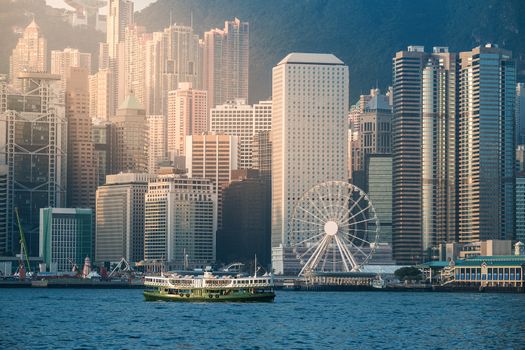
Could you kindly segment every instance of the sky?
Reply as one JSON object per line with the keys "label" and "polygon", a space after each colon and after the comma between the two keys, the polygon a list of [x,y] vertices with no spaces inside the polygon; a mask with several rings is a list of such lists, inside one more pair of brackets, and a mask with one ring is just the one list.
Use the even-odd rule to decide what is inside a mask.
{"label": "sky", "polygon": [[[148,6],[151,3],[155,2],[157,0],[134,0],[134,7],[135,11],[139,11],[144,8]],[[70,9],[70,7],[65,4],[63,0],[46,0],[46,3],[51,6],[58,8],[66,8]],[[105,13],[105,12],[104,8],[101,12],[101,13]]]}

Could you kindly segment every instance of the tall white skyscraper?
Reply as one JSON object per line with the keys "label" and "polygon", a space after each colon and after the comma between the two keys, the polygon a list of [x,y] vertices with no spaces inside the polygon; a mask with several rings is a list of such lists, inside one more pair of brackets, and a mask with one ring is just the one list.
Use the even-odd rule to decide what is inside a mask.
{"label": "tall white skyscraper", "polygon": [[289,224],[295,203],[301,198],[304,193],[317,184],[332,180],[347,181],[348,163],[347,151],[348,131],[347,121],[349,81],[348,67],[334,55],[322,54],[292,53],[285,57],[273,70],[272,96],[273,100],[272,115],[272,263],[275,273],[282,273],[286,268],[284,261],[284,252],[289,245]]}
{"label": "tall white skyscraper", "polygon": [[224,29],[214,29],[209,31],[204,34],[204,53],[203,62],[204,66],[203,77],[204,86],[208,90],[209,100],[209,106],[214,107],[227,101],[237,98],[241,98],[248,99],[249,50],[249,23],[240,21],[236,18],[232,21],[226,21]]}
{"label": "tall white skyscraper", "polygon": [[[124,41],[125,40],[126,28],[134,23],[134,6],[133,1],[127,0],[108,0],[108,6],[106,40],[106,45],[101,45],[101,51],[99,59],[99,67],[109,69],[113,78],[110,93],[108,94],[111,101],[110,106],[113,108],[110,110],[111,114],[116,113],[115,109],[129,92],[127,91],[119,96],[119,83],[124,83],[126,80],[118,74],[123,74],[125,46]],[[103,56],[107,53],[107,57]]]}
{"label": "tall white skyscraper", "polygon": [[119,44],[118,59],[118,74],[119,80],[117,84],[118,94],[118,103],[120,104],[131,91],[142,105],[145,105],[145,93],[144,89],[145,85],[145,43],[149,35],[145,33],[145,27],[134,25],[128,25],[125,29],[124,41]]}
{"label": "tall white skyscraper", "polygon": [[207,130],[207,95],[206,91],[193,89],[192,83],[180,83],[177,90],[168,91],[168,106],[167,133],[168,151],[172,160],[174,156],[179,156],[184,155],[185,136],[204,134]]}
{"label": "tall white skyscraper", "polygon": [[18,78],[18,74],[21,72],[38,72],[42,73],[47,71],[47,40],[41,35],[40,28],[36,23],[34,19],[25,29],[22,36],[19,40],[10,57],[10,80],[13,85],[18,88],[22,88],[22,82]]}
{"label": "tall white skyscraper", "polygon": [[108,45],[108,54],[110,58],[116,58],[118,54],[118,44],[124,41],[126,27],[134,22],[133,16],[134,12],[134,6],[133,1],[127,0],[108,0],[107,29],[106,33],[107,39],[106,41]]}
{"label": "tall white skyscraper", "polygon": [[176,90],[179,83],[188,82],[192,83],[192,88],[199,89],[202,87],[202,47],[198,35],[194,33],[193,28],[187,26],[171,25],[162,32],[155,32],[150,35],[149,39],[144,42],[145,104],[148,114],[167,114],[167,95],[168,91]]}
{"label": "tall white skyscraper", "polygon": [[89,112],[90,116],[93,120],[98,119],[108,121],[114,110],[114,101],[112,97],[113,81],[114,77],[110,69],[101,69],[95,74],[89,76]]}
{"label": "tall white skyscraper", "polygon": [[166,118],[162,115],[147,115],[148,129],[148,172],[151,174],[157,174],[159,169],[159,163],[167,159],[166,144]]}
{"label": "tall white skyscraper", "polygon": [[215,107],[210,110],[210,130],[215,133],[235,136],[239,136],[239,160],[238,165],[240,169],[252,168],[252,156],[253,138],[256,133],[271,130],[272,106],[272,101],[262,101],[252,106],[247,104],[245,99],[237,99]]}

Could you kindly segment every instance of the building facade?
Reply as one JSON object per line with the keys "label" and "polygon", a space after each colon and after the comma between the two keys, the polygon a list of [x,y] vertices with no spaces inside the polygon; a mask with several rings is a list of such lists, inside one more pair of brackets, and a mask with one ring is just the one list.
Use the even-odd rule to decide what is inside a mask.
{"label": "building facade", "polygon": [[114,102],[112,97],[113,81],[114,76],[109,69],[101,69],[96,74],[89,76],[89,92],[90,96],[89,113],[92,119],[98,119],[106,121],[109,121],[110,117],[113,113],[114,109]]}
{"label": "building facade", "polygon": [[515,112],[516,134],[516,143],[521,145],[525,144],[525,83],[517,83],[516,90]]}
{"label": "building facade", "polygon": [[147,125],[147,120],[144,108],[142,106],[133,95],[129,95],[119,108],[116,115],[110,119],[113,124],[115,129],[115,143],[116,147],[115,154],[115,170],[118,172],[125,172],[146,173],[148,164],[147,157],[147,138],[148,134]]}
{"label": "building facade", "polygon": [[459,137],[459,241],[465,243],[491,239],[514,239],[515,209],[515,139],[514,128],[515,124],[516,68],[511,52],[488,44],[460,54],[460,62]]}
{"label": "building facade", "polygon": [[112,174],[116,174],[115,158],[116,140],[115,127],[108,121],[103,121],[95,118],[92,125],[92,137],[94,148],[95,177],[97,183],[97,187],[105,184],[106,176]]}
{"label": "building facade", "polygon": [[277,274],[285,272],[284,257],[277,252],[290,246],[289,231],[289,224],[294,206],[304,193],[317,184],[333,180],[347,181],[348,165],[347,145],[348,131],[347,120],[349,79],[347,66],[335,56],[328,54],[314,54],[292,53],[287,56],[273,69],[272,104],[272,248],[272,265]]}
{"label": "building facade", "polygon": [[55,84],[61,77],[42,73],[19,73],[21,86],[21,90],[11,90],[0,82],[0,164],[8,166],[7,181],[7,230],[6,245],[8,253],[18,251],[19,233],[13,210],[18,207],[30,254],[35,257],[38,253],[39,223],[39,209],[46,207],[62,207],[66,204],[67,124],[62,98],[56,93]]}
{"label": "building facade", "polygon": [[233,181],[223,191],[222,229],[217,234],[217,259],[226,264],[234,262],[242,262],[249,265],[257,255],[257,262],[266,268],[271,264],[271,247],[270,240],[271,234],[270,195],[268,188],[269,184],[261,178],[255,176]]}
{"label": "building facade", "polygon": [[222,191],[228,185],[231,180],[231,175],[232,171],[238,169],[238,147],[239,139],[237,136],[221,135],[193,135],[186,137],[186,155],[185,159],[188,176],[192,178],[205,178],[211,180],[218,201],[217,210],[218,219],[217,226],[220,230],[222,226]]}
{"label": "building facade", "polygon": [[59,50],[51,50],[51,61],[50,74],[56,74],[61,76],[61,87],[65,89],[66,77],[68,71],[70,67],[74,67],[83,68],[87,71],[87,74],[91,74],[92,65],[91,64],[91,54],[81,52],[77,49],[70,48],[68,47],[61,51]]}
{"label": "building facade", "polygon": [[40,208],[40,223],[39,227],[40,233],[39,248],[40,256],[49,268],[53,271],[63,272],[72,271],[74,264],[79,268],[83,265],[85,257],[93,257],[92,242],[92,209],[68,208]]}
{"label": "building facade", "polygon": [[145,42],[148,38],[144,27],[133,24],[125,27],[125,31],[124,40],[118,45],[118,75],[120,78],[117,83],[118,93],[117,102],[119,106],[131,90],[143,107],[145,104]]}
{"label": "building facade", "polygon": [[167,157],[166,144],[167,146],[166,118],[162,115],[147,115],[148,131],[148,166],[147,166],[149,174],[157,174],[160,168],[160,164],[168,159]]}
{"label": "building facade", "polygon": [[365,157],[365,167],[367,188],[365,189],[374,207],[380,223],[381,233],[381,241],[378,243],[386,243],[392,246],[392,156],[388,154],[371,154]]}
{"label": "building facade", "polygon": [[249,60],[249,23],[240,21],[236,18],[231,21],[226,21],[224,29],[214,29],[209,31],[204,34],[204,50],[203,65],[204,63],[203,76],[204,87],[208,92],[208,99],[209,107],[211,108],[237,98],[248,100]]}
{"label": "building facade", "polygon": [[449,53],[446,47],[434,47],[432,53],[426,53],[421,46],[410,46],[408,50],[397,52],[393,60],[394,70],[392,140],[393,168],[393,215],[392,219],[394,258],[399,264],[411,264],[419,262],[427,258],[431,248],[439,242],[449,242],[457,239],[457,168],[456,164],[457,114],[457,54]]}
{"label": "building facade", "polygon": [[271,168],[272,150],[271,135],[271,131],[263,131],[255,133],[253,138],[252,155],[252,164],[251,168],[259,170],[259,176],[263,179],[268,183],[271,183]]}
{"label": "building facade", "polygon": [[271,130],[271,113],[272,101],[262,101],[252,106],[246,104],[246,100],[241,99],[237,99],[233,101],[229,101],[210,110],[210,131],[215,133],[235,136],[239,136],[239,160],[238,167],[241,169],[247,169],[253,167],[253,160],[252,156],[254,135],[259,132],[267,131]]}
{"label": "building facade", "polygon": [[389,100],[389,96],[381,94],[379,89],[372,89],[369,95],[361,95],[360,100],[351,113],[350,128],[355,139],[352,145],[351,165],[352,171],[364,171],[364,160],[367,154],[391,154],[391,130],[392,106]]}
{"label": "building facade", "polygon": [[169,91],[168,96],[167,141],[170,160],[177,156],[185,155],[185,140],[187,135],[198,135],[206,133],[208,123],[207,110],[207,95],[206,91],[193,89],[191,83],[180,83],[177,90]]}
{"label": "building facade", "polygon": [[516,212],[515,233],[515,239],[518,241],[525,242],[525,177],[516,177],[516,201],[515,208]]}
{"label": "building facade", "polygon": [[69,207],[78,208],[88,208],[95,209],[95,193],[97,186],[95,155],[95,151],[92,136],[92,128],[91,119],[89,115],[89,101],[88,72],[85,68],[69,67],[67,72],[66,81],[66,97],[65,95],[68,137],[67,174],[68,191],[67,202]]}
{"label": "building facade", "polygon": [[10,82],[19,90],[22,86],[22,81],[18,79],[19,72],[34,72],[43,73],[47,72],[47,41],[41,34],[40,29],[33,18],[33,20],[25,29],[15,48],[14,48],[10,57]]}
{"label": "building facade", "polygon": [[172,174],[159,176],[155,181],[150,182],[145,198],[144,260],[152,260],[163,261],[176,268],[183,269],[208,266],[216,260],[216,247],[215,238],[217,226],[217,196],[214,192],[212,181],[204,179],[187,178]]}
{"label": "building facade", "polygon": [[123,256],[127,261],[134,262],[143,260],[144,256],[144,198],[147,191],[149,181],[153,181],[155,177],[149,174],[127,173],[123,174],[108,175],[106,183],[98,188],[96,194],[96,237],[95,262],[118,262]]}
{"label": "building facade", "polygon": [[108,56],[111,58],[116,58],[118,54],[118,44],[124,41],[126,27],[134,23],[134,5],[133,1],[127,0],[108,0],[107,28],[106,33],[106,42],[108,46]]}
{"label": "building facade", "polygon": [[146,107],[148,114],[158,114],[167,115],[168,101],[168,92],[177,89],[179,83],[189,82],[194,89],[198,90],[202,90],[202,47],[198,35],[194,33],[193,28],[188,26],[171,25],[162,32],[154,32],[151,36],[145,43],[145,67]]}
{"label": "building facade", "polygon": [[[119,84],[125,81],[125,77],[121,76],[125,58],[123,45],[125,41],[126,28],[134,24],[134,3],[130,0],[108,0],[108,6],[106,38],[106,43],[101,46],[99,58],[99,69],[108,70],[111,76],[110,84],[107,97],[109,101],[108,106],[110,107],[109,114],[114,116],[116,109],[120,104],[119,97]],[[126,90],[124,97],[130,92]],[[102,99],[103,95],[98,95]]]}

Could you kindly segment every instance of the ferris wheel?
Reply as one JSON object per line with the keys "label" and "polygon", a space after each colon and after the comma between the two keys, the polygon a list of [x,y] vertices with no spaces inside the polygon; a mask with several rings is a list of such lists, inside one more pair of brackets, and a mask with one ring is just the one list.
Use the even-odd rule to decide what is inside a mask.
{"label": "ferris wheel", "polygon": [[367,194],[358,187],[343,181],[331,181],[316,185],[304,194],[295,205],[290,223],[289,242],[295,256],[299,261],[302,267],[299,276],[311,272],[352,272],[359,271],[372,255],[379,240],[380,227],[376,212]]}

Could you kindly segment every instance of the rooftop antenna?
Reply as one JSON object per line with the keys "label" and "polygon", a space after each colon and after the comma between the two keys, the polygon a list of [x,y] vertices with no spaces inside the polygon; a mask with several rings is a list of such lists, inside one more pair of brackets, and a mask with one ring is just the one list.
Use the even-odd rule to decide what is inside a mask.
{"label": "rooftop antenna", "polygon": [[170,26],[171,27],[173,23],[172,16],[172,10],[170,10],[169,27]]}
{"label": "rooftop antenna", "polygon": [[193,12],[194,11],[190,10],[190,26],[193,30]]}

